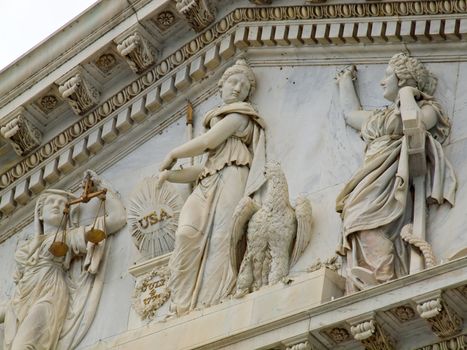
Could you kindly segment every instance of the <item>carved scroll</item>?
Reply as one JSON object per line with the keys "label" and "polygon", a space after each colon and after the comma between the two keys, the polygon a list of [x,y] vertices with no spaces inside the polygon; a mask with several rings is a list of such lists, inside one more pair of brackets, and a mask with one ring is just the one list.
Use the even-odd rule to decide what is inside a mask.
{"label": "carved scroll", "polygon": [[190,25],[196,32],[200,32],[213,22],[215,18],[215,11],[213,7],[208,0],[176,0],[176,8],[183,17],[187,20]]}
{"label": "carved scroll", "polygon": [[433,332],[440,337],[448,337],[457,334],[462,329],[463,323],[463,319],[451,308],[447,304],[441,297],[418,304],[417,306],[417,310],[421,317],[425,319],[431,326]]}
{"label": "carved scroll", "polygon": [[79,72],[59,86],[59,91],[63,97],[70,105],[75,113],[79,115],[83,115],[91,109],[96,106],[99,101],[100,94],[96,87],[93,86],[87,78],[85,78],[83,74]]}
{"label": "carved scroll", "polygon": [[390,336],[374,319],[370,319],[351,327],[351,332],[354,338],[359,341],[364,345],[366,350],[394,350],[394,342]]}
{"label": "carved scroll", "polygon": [[298,343],[287,347],[286,350],[312,350],[312,348],[309,342],[307,341],[303,341],[305,342]]}
{"label": "carved scroll", "polygon": [[35,148],[40,145],[42,137],[41,132],[28,121],[21,112],[15,118],[10,121],[4,126],[0,128],[0,132],[3,137],[10,143],[14,150],[19,156],[23,156],[27,154]]}
{"label": "carved scroll", "polygon": [[156,62],[157,50],[153,46],[139,31],[136,31],[133,33],[117,44],[117,49],[121,56],[123,56],[129,65],[133,72],[137,73],[141,73],[152,65]]}

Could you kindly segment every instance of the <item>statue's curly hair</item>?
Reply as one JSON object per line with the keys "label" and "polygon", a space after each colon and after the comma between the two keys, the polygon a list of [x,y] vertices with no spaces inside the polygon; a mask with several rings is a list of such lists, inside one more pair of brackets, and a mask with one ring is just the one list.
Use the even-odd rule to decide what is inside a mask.
{"label": "statue's curly hair", "polygon": [[396,75],[399,80],[414,80],[416,84],[416,88],[422,92],[426,93],[432,96],[436,88],[437,83],[437,79],[432,74],[418,59],[412,57],[405,53],[398,53],[393,56],[389,61],[389,65],[393,68]]}
{"label": "statue's curly hair", "polygon": [[250,97],[254,91],[256,87],[256,79],[254,74],[252,70],[247,62],[244,58],[241,58],[236,61],[234,65],[228,68],[223,74],[218,83],[218,86],[221,90],[225,81],[231,76],[235,74],[241,74],[245,75],[248,80],[250,84],[250,89],[248,97]]}

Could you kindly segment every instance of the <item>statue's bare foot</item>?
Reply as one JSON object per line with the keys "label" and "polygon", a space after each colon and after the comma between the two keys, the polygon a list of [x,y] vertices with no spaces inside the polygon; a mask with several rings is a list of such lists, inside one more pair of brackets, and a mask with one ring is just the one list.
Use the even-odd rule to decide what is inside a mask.
{"label": "statue's bare foot", "polygon": [[239,299],[246,295],[249,291],[248,288],[244,288],[242,289],[237,289],[234,295],[233,296],[234,298]]}

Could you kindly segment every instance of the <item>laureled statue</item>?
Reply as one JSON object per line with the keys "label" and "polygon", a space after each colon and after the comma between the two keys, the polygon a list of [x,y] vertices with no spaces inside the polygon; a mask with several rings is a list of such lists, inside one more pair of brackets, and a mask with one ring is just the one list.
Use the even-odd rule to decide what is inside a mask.
{"label": "laureled statue", "polygon": [[[48,189],[37,199],[34,215],[36,234],[29,239],[19,243],[15,256],[17,266],[14,278],[16,288],[13,296],[0,312],[0,321],[4,321],[4,350],[22,350],[26,349],[45,350],[67,350],[76,348],[88,330],[93,320],[102,290],[105,265],[103,261],[105,258],[108,238],[97,244],[86,241],[90,229],[102,229],[108,234],[116,232],[126,224],[125,210],[119,198],[106,184],[107,189],[106,198],[106,214],[97,217],[93,225],[79,225],[79,206],[71,207],[69,225],[65,224],[63,213],[69,202],[79,199],[71,193],[62,190]],[[99,190],[104,185],[94,172],[88,170],[84,179],[91,179],[95,190]],[[70,248],[57,257],[51,246],[58,240],[66,244]]]}
{"label": "laureled statue", "polygon": [[[232,215],[242,196],[252,196],[264,183],[265,139],[264,131],[265,123],[258,113],[247,100],[256,87],[256,80],[253,72],[244,59],[239,59],[234,65],[226,70],[218,84],[224,104],[207,113],[203,123],[207,131],[203,134],[178,147],[171,151],[161,165],[160,181],[188,183],[196,181],[196,186],[181,210],[175,241],[175,247],[169,262],[171,276],[168,285],[171,292],[171,311],[179,315],[197,307],[214,305],[229,295],[235,285],[237,273],[236,269],[230,262],[230,254],[232,230]],[[197,165],[178,170],[170,170],[179,158],[193,157],[207,153],[207,161],[202,165]]]}
{"label": "laureled statue", "polygon": [[363,164],[337,197],[336,208],[343,221],[342,244],[337,251],[347,259],[347,293],[382,283],[409,273],[411,259],[408,247],[401,239],[401,230],[413,224],[423,235],[426,202],[441,204],[446,201],[454,205],[456,180],[452,167],[445,156],[441,145],[449,135],[450,125],[438,101],[432,96],[436,88],[437,80],[420,61],[404,53],[398,53],[391,58],[381,82],[385,98],[393,103],[389,107],[372,111],[363,111],[353,83],[356,78],[355,66],[348,67],[337,75],[341,104],[347,124],[360,132],[366,146]]}

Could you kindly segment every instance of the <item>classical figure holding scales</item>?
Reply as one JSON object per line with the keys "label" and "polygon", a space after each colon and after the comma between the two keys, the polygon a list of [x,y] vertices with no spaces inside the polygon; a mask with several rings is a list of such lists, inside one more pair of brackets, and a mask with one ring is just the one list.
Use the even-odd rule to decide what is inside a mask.
{"label": "classical figure holding scales", "polygon": [[404,53],[400,53],[393,56],[390,60],[381,83],[384,95],[392,104],[386,108],[368,111],[362,109],[353,82],[356,78],[356,70],[353,66],[345,69],[337,77],[341,104],[347,124],[360,132],[366,146],[363,164],[338,196],[336,202],[336,210],[341,213],[343,223],[342,234],[342,244],[337,251],[347,259],[347,293],[391,280],[409,273],[409,250],[400,235],[402,228],[409,223],[424,233],[425,207],[426,201],[441,204],[445,201],[454,204],[456,181],[452,167],[445,157],[441,144],[445,141],[450,130],[450,124],[440,105],[433,96],[437,81],[420,61]]}
{"label": "classical figure holding scales", "polygon": [[[235,267],[230,265],[230,255],[232,231],[232,215],[241,198],[246,195],[252,195],[264,183],[265,137],[264,133],[265,123],[258,113],[247,100],[257,86],[254,74],[244,59],[239,59],[234,65],[226,70],[219,82],[223,105],[208,112],[204,118],[205,133],[172,150],[160,166],[160,181],[187,183],[196,182],[196,186],[181,210],[174,248],[169,264],[171,276],[168,285],[171,292],[171,311],[179,315],[186,313],[197,307],[214,305],[229,295],[235,285],[237,272]],[[197,156],[207,153],[207,159],[204,164],[177,170],[171,170],[177,159]]]}
{"label": "classical figure holding scales", "polygon": [[[111,235],[126,224],[125,210],[122,203],[115,193],[106,186],[106,213],[96,218],[93,225],[82,225],[78,224],[79,214],[79,206],[71,207],[69,225],[63,220],[65,207],[69,203],[78,199],[74,194],[56,189],[47,189],[37,200],[34,215],[36,233],[32,238],[19,243],[15,256],[17,266],[14,278],[16,289],[12,298],[0,311],[0,321],[5,323],[4,350],[23,350],[27,349],[46,350],[65,350],[74,349],[80,342],[92,323],[102,290],[104,269],[102,260],[105,258],[106,240],[96,244],[86,241],[87,233],[94,229],[100,229]],[[94,172],[88,170],[84,179],[92,179],[95,191],[101,189],[103,184]],[[68,247],[61,256],[54,255],[51,246],[57,239]],[[72,276],[71,270],[78,271],[78,276]]]}

